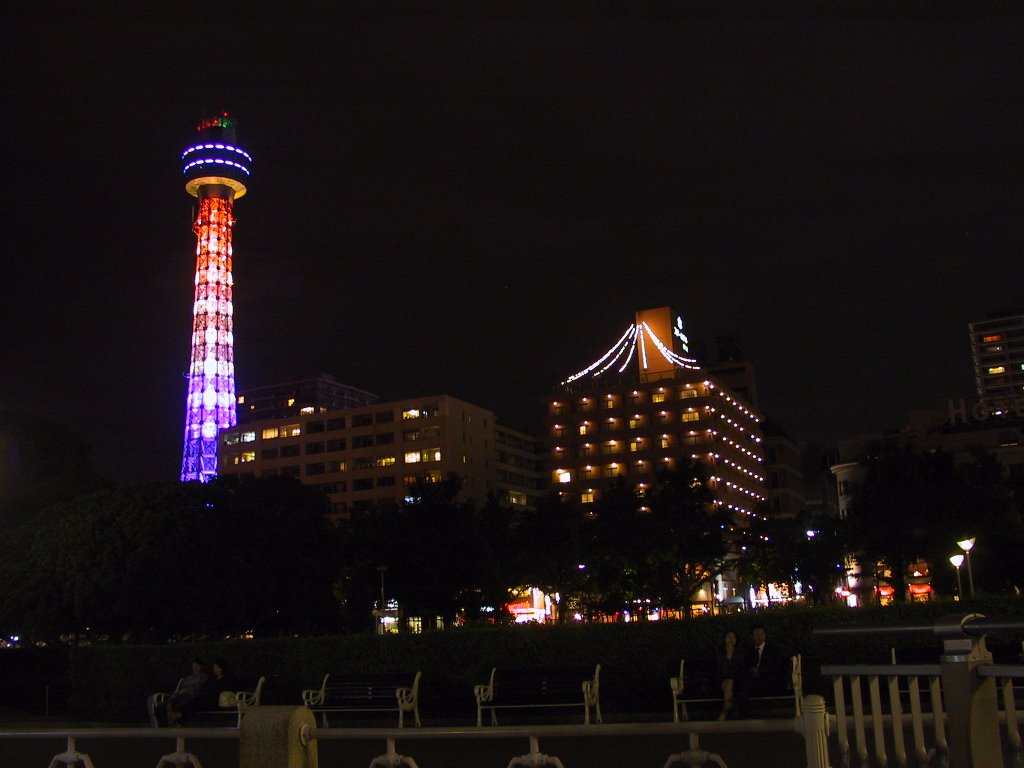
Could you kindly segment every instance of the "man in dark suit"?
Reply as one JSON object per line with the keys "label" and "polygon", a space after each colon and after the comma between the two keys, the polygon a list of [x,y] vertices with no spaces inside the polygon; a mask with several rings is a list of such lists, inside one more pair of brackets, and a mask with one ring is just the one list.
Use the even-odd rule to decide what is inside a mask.
{"label": "man in dark suit", "polygon": [[738,700],[740,716],[750,717],[750,698],[782,695],[785,691],[783,679],[783,656],[775,644],[768,641],[767,633],[763,625],[758,624],[752,628],[752,645],[747,649],[745,669],[746,673]]}

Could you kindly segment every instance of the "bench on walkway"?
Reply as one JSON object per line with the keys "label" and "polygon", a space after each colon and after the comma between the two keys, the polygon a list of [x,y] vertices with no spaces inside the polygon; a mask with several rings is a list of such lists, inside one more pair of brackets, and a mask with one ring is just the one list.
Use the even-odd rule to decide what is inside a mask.
{"label": "bench on walkway", "polygon": [[[717,668],[713,663],[709,665],[693,665],[687,670],[684,658],[680,662],[678,675],[670,678],[673,701],[673,718],[675,722],[690,720],[687,704],[722,704],[723,700]],[[800,716],[802,703],[802,664],[800,654],[790,657],[785,690],[780,690],[779,694],[751,696],[746,699],[750,702],[783,702],[791,705],[794,716]]]}
{"label": "bench on walkway", "polygon": [[418,694],[421,672],[417,671],[414,676],[407,673],[389,673],[354,675],[336,675],[326,674],[319,689],[307,689],[302,692],[302,703],[315,713],[320,713],[324,727],[329,727],[328,712],[377,712],[396,711],[398,715],[398,728],[404,727],[404,714],[411,711],[416,727],[421,725],[418,707]]}
{"label": "bench on walkway", "polygon": [[477,726],[483,726],[483,712],[489,711],[491,725],[497,725],[497,709],[569,708],[583,707],[584,724],[590,724],[592,707],[596,723],[602,723],[599,696],[600,663],[593,668],[585,667],[550,669],[538,669],[500,670],[492,668],[489,683],[473,686],[477,705]]}
{"label": "bench on walkway", "polygon": [[190,713],[188,717],[188,725],[204,724],[215,725],[232,725],[239,728],[243,718],[248,709],[259,706],[261,702],[262,690],[266,680],[265,676],[260,676],[254,689],[250,691],[222,691],[219,698],[219,708],[216,710],[198,711]]}

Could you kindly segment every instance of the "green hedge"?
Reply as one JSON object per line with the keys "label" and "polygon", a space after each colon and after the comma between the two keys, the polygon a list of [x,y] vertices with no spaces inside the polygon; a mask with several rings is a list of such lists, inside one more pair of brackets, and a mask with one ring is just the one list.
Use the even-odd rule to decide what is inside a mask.
{"label": "green hedge", "polygon": [[603,711],[613,719],[646,715],[665,716],[671,711],[668,677],[676,673],[681,657],[692,663],[711,663],[712,650],[726,628],[732,628],[745,642],[754,623],[764,623],[770,637],[788,652],[804,656],[805,692],[827,692],[816,672],[822,663],[888,662],[890,648],[940,648],[931,633],[844,639],[815,637],[812,629],[845,625],[930,624],[943,615],[974,610],[996,618],[1024,617],[1024,601],[1017,597],[980,599],[970,605],[937,602],[856,609],[837,608],[787,607],[736,615],[679,621],[557,626],[475,627],[413,635],[290,638],[152,646],[98,645],[74,648],[71,655],[74,707],[80,714],[96,720],[136,722],[143,718],[145,697],[154,691],[171,689],[193,656],[224,656],[242,687],[251,687],[260,674],[267,676],[264,703],[299,703],[302,688],[317,687],[325,673],[422,670],[421,713],[429,722],[465,721],[475,716],[472,685],[485,681],[492,666],[511,668],[602,664],[601,693]]}

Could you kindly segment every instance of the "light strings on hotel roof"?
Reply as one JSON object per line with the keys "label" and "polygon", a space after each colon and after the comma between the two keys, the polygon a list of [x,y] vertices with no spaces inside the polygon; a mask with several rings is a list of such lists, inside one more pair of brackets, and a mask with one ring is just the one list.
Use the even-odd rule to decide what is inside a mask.
{"label": "light strings on hotel roof", "polygon": [[695,359],[679,355],[666,346],[645,321],[641,324],[630,325],[616,343],[601,357],[582,370],[563,380],[562,385],[568,384],[590,374],[597,378],[614,365],[625,355],[625,361],[618,370],[621,374],[629,364],[638,344],[640,348],[640,362],[643,369],[647,370],[649,366],[646,343],[647,336],[664,358],[673,365],[698,371],[700,367]]}

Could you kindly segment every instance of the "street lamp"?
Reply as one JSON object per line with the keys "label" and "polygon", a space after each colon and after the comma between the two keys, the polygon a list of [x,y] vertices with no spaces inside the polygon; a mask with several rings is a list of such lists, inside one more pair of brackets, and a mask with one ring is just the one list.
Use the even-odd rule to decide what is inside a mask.
{"label": "street lamp", "polygon": [[969,584],[969,595],[973,598],[975,593],[971,563],[970,552],[974,546],[976,540],[974,536],[957,542],[958,546],[966,553],[966,558],[968,570]]}
{"label": "street lamp", "polygon": [[956,570],[957,580],[957,599],[962,601],[962,585],[961,581],[960,570],[965,558],[963,554],[957,554],[950,557],[949,560]]}

